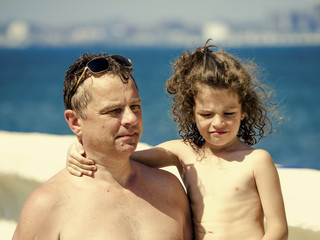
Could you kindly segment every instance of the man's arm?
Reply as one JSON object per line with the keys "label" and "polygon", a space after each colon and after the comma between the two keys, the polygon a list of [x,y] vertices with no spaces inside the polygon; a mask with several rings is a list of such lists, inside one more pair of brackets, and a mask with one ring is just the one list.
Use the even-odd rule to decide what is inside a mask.
{"label": "man's arm", "polygon": [[191,210],[188,198],[184,189],[181,183],[173,174],[169,173],[167,173],[167,177],[168,175],[167,181],[162,182],[165,187],[165,191],[167,196],[169,200],[174,207],[176,213],[180,213],[179,222],[181,226],[183,233],[183,239],[186,240],[190,240],[194,239],[194,235]]}
{"label": "man's arm", "polygon": [[286,240],[288,237],[288,230],[283,199],[281,189],[279,177],[276,168],[270,155],[266,151],[262,150],[255,150],[259,152],[258,153],[254,164],[254,172],[256,183],[263,209],[266,220],[267,229],[263,240],[271,239],[274,240]]}
{"label": "man's arm", "polygon": [[52,239],[59,239],[59,232],[56,230],[58,226],[58,222],[55,222],[57,214],[55,211],[51,211],[54,209],[54,202],[52,198],[52,193],[42,187],[40,187],[33,192],[28,198],[25,203],[22,210],[19,221],[12,239],[17,240]]}

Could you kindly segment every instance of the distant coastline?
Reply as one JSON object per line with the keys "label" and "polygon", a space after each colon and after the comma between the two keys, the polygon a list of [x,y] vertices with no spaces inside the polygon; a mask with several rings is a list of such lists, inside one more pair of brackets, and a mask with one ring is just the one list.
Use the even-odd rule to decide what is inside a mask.
{"label": "distant coastline", "polygon": [[12,19],[4,21],[0,24],[0,48],[22,48],[39,46],[42,47],[72,47],[90,45],[105,45],[128,47],[146,46],[187,47],[191,47],[201,45],[209,38],[213,38],[215,43],[224,47],[238,47],[257,46],[261,47],[288,46],[320,46],[320,3],[315,3],[307,8],[282,11],[274,9],[255,21],[229,19],[210,17],[190,24],[187,17],[184,21],[176,18],[159,20],[155,22],[150,21],[142,23],[127,21],[120,19],[108,19],[107,15],[103,21],[93,22],[88,23],[84,26],[80,23],[58,25],[54,26],[39,22],[37,23],[20,19]]}

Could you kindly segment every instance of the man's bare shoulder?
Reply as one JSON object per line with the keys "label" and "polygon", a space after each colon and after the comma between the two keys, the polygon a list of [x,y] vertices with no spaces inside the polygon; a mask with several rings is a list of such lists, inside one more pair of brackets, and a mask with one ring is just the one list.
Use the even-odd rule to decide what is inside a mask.
{"label": "man's bare shoulder", "polygon": [[21,212],[20,218],[13,239],[33,239],[37,236],[42,236],[45,232],[46,226],[51,226],[50,221],[52,221],[59,212],[59,207],[60,209],[62,199],[60,194],[62,190],[61,183],[63,176],[61,172],[54,176],[45,183],[36,189],[30,194],[25,203]]}
{"label": "man's bare shoulder", "polygon": [[138,169],[141,174],[141,176],[147,180],[147,179],[152,181],[152,179],[158,181],[162,182],[163,181],[175,181],[176,177],[171,173],[167,171],[156,168],[152,168],[140,163],[133,161],[132,160],[132,164]]}
{"label": "man's bare shoulder", "polygon": [[170,190],[175,191],[179,190],[179,191],[183,190],[181,183],[177,177],[173,174],[165,170],[155,168],[151,168],[147,166],[133,161],[133,163],[139,170],[141,174],[141,176],[145,182],[152,184],[158,189],[161,191],[166,191],[164,192],[169,193]]}
{"label": "man's bare shoulder", "polygon": [[53,204],[60,199],[60,193],[66,184],[65,177],[65,172],[61,171],[51,178],[46,182],[42,185],[33,191],[28,198],[25,204],[26,207],[35,208],[38,212],[42,208],[46,208],[48,211],[48,207]]}

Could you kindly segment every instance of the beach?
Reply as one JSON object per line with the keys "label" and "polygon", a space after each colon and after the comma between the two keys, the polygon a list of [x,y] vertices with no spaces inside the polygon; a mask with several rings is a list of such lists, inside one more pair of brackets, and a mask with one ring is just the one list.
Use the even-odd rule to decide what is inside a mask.
{"label": "beach", "polygon": [[[0,147],[1,151],[0,166],[0,235],[2,240],[11,239],[22,207],[24,202],[33,189],[40,185],[63,168],[65,167],[67,149],[77,138],[72,135],[58,135],[35,133],[24,133],[0,131]],[[290,227],[289,236],[289,240],[313,240],[320,239],[320,171],[312,169],[292,168],[277,167],[280,178],[285,205],[288,223]],[[144,149],[150,147],[147,143],[139,143],[138,149]],[[164,168],[167,170],[177,175],[176,168]]]}

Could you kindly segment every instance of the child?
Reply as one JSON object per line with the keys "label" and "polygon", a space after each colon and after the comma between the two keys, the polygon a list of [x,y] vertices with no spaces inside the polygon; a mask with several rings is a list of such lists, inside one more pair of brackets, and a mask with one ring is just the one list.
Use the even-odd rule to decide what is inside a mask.
{"label": "child", "polygon": [[[173,101],[172,112],[174,120],[179,125],[179,133],[183,139],[165,142],[153,148],[137,152],[132,155],[132,159],[157,168],[172,165],[177,166],[189,196],[193,217],[194,230],[196,239],[287,239],[288,232],[283,200],[277,171],[270,155],[264,150],[252,148],[266,132],[272,124],[267,114],[267,105],[263,103],[258,90],[262,86],[256,78],[250,75],[248,68],[241,64],[236,59],[222,51],[213,52],[211,48],[216,46],[208,45],[209,38],[204,47],[200,47],[193,52],[186,51],[173,65],[173,74],[167,82],[167,91],[172,97]],[[69,171],[76,175],[83,173],[91,175],[94,168],[92,161],[80,156],[74,146],[70,149],[68,159]],[[264,228],[264,217],[266,221],[266,232]],[[78,150],[82,155],[84,150]]]}

